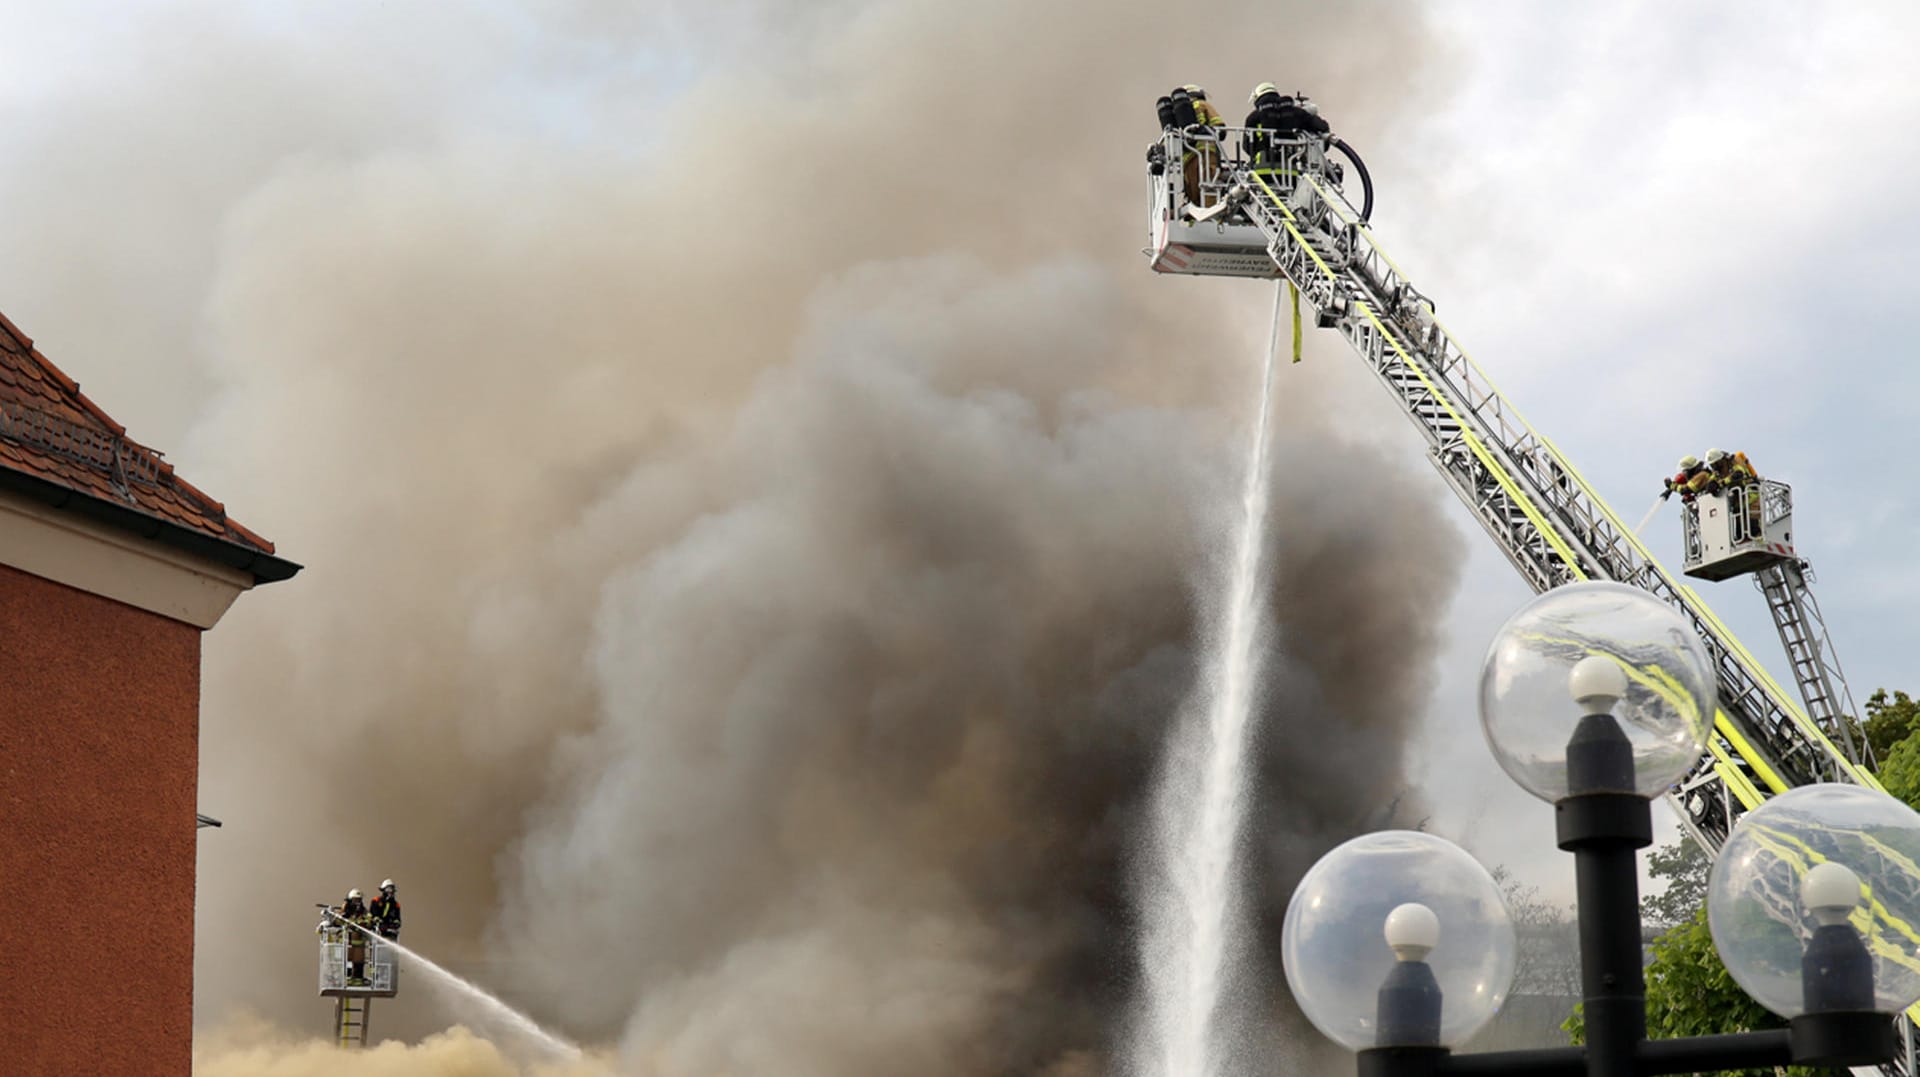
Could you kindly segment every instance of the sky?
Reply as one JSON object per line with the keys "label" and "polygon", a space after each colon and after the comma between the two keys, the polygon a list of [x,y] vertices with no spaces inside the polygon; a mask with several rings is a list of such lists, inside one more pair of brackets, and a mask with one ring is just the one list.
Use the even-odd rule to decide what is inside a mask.
{"label": "sky", "polygon": [[[1911,689],[1919,489],[1899,465],[1920,379],[1906,352],[1903,293],[1920,224],[1920,93],[1907,52],[1920,18],[1905,5],[1697,4],[1362,3],[1314,16],[1262,9],[1272,35],[1196,41],[1191,20],[1020,15],[999,5],[492,3],[462,5],[81,3],[13,12],[0,89],[0,307],[120,421],[308,569],[305,580],[252,594],[209,639],[202,810],[240,822],[202,844],[201,1019],[218,1019],[253,981],[222,986],[221,893],[292,827],[361,824],[350,806],[305,813],[268,802],[331,793],[249,780],[249,760],[313,750],[313,725],[390,722],[395,698],[423,708],[493,660],[511,698],[536,698],[577,673],[602,697],[626,690],[607,648],[627,630],[664,647],[662,563],[701,571],[698,541],[660,547],[679,558],[622,561],[617,549],[683,533],[660,504],[708,521],[712,550],[731,550],[745,512],[704,491],[766,474],[805,488],[803,467],[859,406],[810,388],[821,355],[922,334],[1058,351],[1056,369],[991,370],[1033,400],[1045,423],[1085,405],[1075,379],[1137,409],[1086,436],[1126,465],[1047,474],[1099,536],[1102,514],[1075,494],[1128,473],[1173,498],[1217,444],[1174,429],[1196,415],[1230,433],[1254,387],[1268,292],[1249,283],[1152,278],[1138,257],[1152,88],[1199,78],[1233,115],[1240,83],[1301,81],[1374,172],[1376,234],[1512,401],[1569,455],[1625,520],[1638,520],[1681,454],[1737,448],[1796,490],[1796,530],[1856,700],[1881,687]],[[1396,557],[1432,573],[1429,637],[1374,635],[1406,645],[1407,765],[1426,825],[1550,893],[1571,897],[1571,871],[1551,843],[1551,813],[1509,784],[1484,750],[1473,702],[1481,654],[1527,589],[1423,461],[1419,436],[1335,336],[1320,332],[1282,379],[1283,468],[1319,494],[1282,503],[1366,532],[1338,490],[1375,500]],[[488,908],[546,899],[505,837],[594,851],[606,786],[551,777],[633,745],[587,701],[552,726],[470,701],[435,732],[458,742],[462,765],[407,758],[462,790],[494,781],[503,799],[459,791],[430,828],[446,838],[447,875],[489,889]],[[458,638],[405,659],[341,626],[383,595]],[[1700,590],[1778,677],[1785,667],[1757,591],[1739,580]],[[724,978],[725,963],[694,976],[669,1006],[581,1020],[640,1043]],[[510,640],[521,630],[570,641],[566,656],[516,673]],[[1108,552],[1116,564],[1153,563],[1188,540],[1156,534]],[[1678,560],[1678,514],[1669,505],[1647,531],[1664,562]],[[863,146],[858,169],[798,164],[842,143]],[[971,462],[992,437],[958,426],[949,450]],[[593,616],[575,626],[552,597],[580,590]],[[935,387],[973,370],[925,360]],[[398,536],[412,547],[404,564],[373,556]],[[687,468],[649,470],[691,443]],[[933,407],[899,421],[963,422]],[[696,1064],[715,1046],[675,1044]],[[778,615],[744,600],[732,616]]]}
{"label": "sky", "polygon": [[[1680,455],[1717,447],[1747,451],[1762,474],[1794,485],[1798,550],[1814,564],[1815,590],[1855,698],[1911,686],[1916,484],[1867,462],[1896,459],[1920,379],[1901,346],[1904,274],[1920,219],[1912,194],[1920,147],[1890,134],[1910,127],[1920,102],[1897,43],[1912,18],[1895,4],[1819,10],[1760,4],[1732,20],[1704,5],[1627,5],[1540,13],[1522,4],[1455,5],[1444,23],[1476,56],[1469,88],[1423,137],[1450,141],[1428,183],[1402,173],[1376,183],[1391,190],[1419,189],[1420,211],[1395,197],[1377,209],[1378,233],[1524,415],[1567,453],[1626,521],[1638,521]],[[1524,598],[1489,542],[1473,542],[1468,582],[1455,606],[1458,678],[1441,691],[1430,733],[1437,781],[1483,753],[1472,726],[1470,669],[1506,614]],[[1792,683],[1760,594],[1745,579],[1695,586],[1784,684]],[[1679,562],[1679,513],[1670,504],[1646,530],[1654,551],[1670,568]],[[1519,849],[1483,856],[1520,859]]]}

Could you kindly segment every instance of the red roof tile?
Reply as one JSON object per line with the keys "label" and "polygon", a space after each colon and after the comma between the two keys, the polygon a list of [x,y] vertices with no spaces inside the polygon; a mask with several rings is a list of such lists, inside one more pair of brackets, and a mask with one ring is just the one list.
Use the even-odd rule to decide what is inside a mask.
{"label": "red roof tile", "polygon": [[275,545],[226,516],[224,507],[176,474],[157,452],[126,437],[124,429],[80,391],[80,385],[46,359],[5,315],[0,313],[0,468],[63,486],[84,495],[133,510],[216,540],[271,555]]}

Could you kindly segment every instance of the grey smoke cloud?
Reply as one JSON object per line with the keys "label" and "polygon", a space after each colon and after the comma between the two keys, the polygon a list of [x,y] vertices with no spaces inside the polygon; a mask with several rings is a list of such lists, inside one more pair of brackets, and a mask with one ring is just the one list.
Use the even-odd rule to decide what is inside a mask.
{"label": "grey smoke cloud", "polygon": [[[152,23],[206,43],[200,63],[131,45],[136,99],[79,91],[65,104],[128,138],[39,130],[40,161],[97,178],[98,191],[14,172],[1,182],[47,220],[79,220],[140,176],[158,193],[80,237],[15,231],[74,263],[28,291],[48,322],[111,306],[114,324],[56,333],[13,311],[144,437],[181,427],[181,468],[310,567],[296,582],[249,596],[208,641],[201,801],[230,825],[202,842],[198,1003],[203,1024],[244,1009],[319,1032],[306,904],[391,874],[401,881],[411,944],[475,975],[571,1034],[617,1049],[635,1073],[1108,1073],[1133,984],[1129,863],[1161,738],[1193,676],[1196,596],[1210,585],[1244,437],[1266,292],[1249,286],[1153,279],[1136,260],[1151,99],[1176,81],[1203,77],[1233,113],[1242,87],[1267,76],[1312,88],[1345,131],[1385,132],[1413,87],[1445,78],[1417,5],[1219,4],[1198,16],[1163,6],[914,3],[525,10],[502,4],[450,21],[428,6],[352,7],[305,31],[178,13]],[[1312,398],[1282,390],[1274,591],[1280,648],[1263,718],[1255,860],[1263,930],[1276,929],[1287,883],[1323,847],[1370,824],[1401,791],[1400,745],[1418,714],[1457,546],[1423,473],[1323,430]],[[377,1030],[412,1039],[449,1019],[418,992],[376,1012]],[[112,222],[150,229],[152,260],[115,277]],[[98,356],[121,356],[144,401],[129,412]],[[1271,967],[1254,986],[1285,1007]]]}

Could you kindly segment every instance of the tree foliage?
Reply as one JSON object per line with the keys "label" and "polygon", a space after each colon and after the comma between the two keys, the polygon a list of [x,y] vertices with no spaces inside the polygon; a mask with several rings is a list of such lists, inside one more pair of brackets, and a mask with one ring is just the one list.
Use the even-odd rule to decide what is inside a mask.
{"label": "tree foliage", "polygon": [[1865,736],[1875,759],[1884,769],[1897,745],[1908,740],[1920,724],[1920,701],[1913,700],[1905,691],[1895,691],[1890,698],[1887,689],[1881,688],[1876,690],[1866,703]]}
{"label": "tree foliage", "polygon": [[1642,902],[1642,917],[1658,926],[1671,927],[1687,922],[1704,906],[1711,861],[1695,842],[1684,839],[1677,843],[1657,848],[1648,855],[1648,867],[1652,877],[1666,879],[1666,886],[1661,893],[1645,897]]}
{"label": "tree foliage", "polygon": [[[1704,900],[1711,863],[1691,842],[1656,849],[1649,857],[1650,874],[1669,881],[1663,893],[1643,899],[1642,914],[1651,922],[1674,925],[1654,943],[1646,975],[1649,1038],[1666,1038],[1782,1028],[1786,1022],[1751,999],[1731,978],[1713,945]],[[1903,691],[1876,690],[1865,705],[1866,721],[1854,727],[1863,734],[1878,764],[1878,777],[1889,793],[1920,809],[1920,731],[1920,703]],[[1824,1077],[1847,1072],[1796,1067],[1779,1070],[1726,1071],[1738,1077]],[[1575,1044],[1584,1042],[1584,1017],[1578,1007],[1563,1026]]]}
{"label": "tree foliage", "polygon": [[1920,703],[1903,691],[1889,692],[1883,688],[1876,690],[1866,703],[1865,735],[1877,765],[1877,775],[1887,792],[1920,809],[1920,738],[1913,735],[1920,730]]}
{"label": "tree foliage", "polygon": [[1516,932],[1517,956],[1511,995],[1578,998],[1581,990],[1577,927],[1573,908],[1547,900],[1536,886],[1521,883],[1504,864],[1490,872],[1501,889]]}
{"label": "tree foliage", "polygon": [[1887,792],[1912,806],[1920,808],[1920,738],[1910,738],[1897,743],[1881,760],[1878,776]]}
{"label": "tree foliage", "polygon": [[[1713,945],[1704,907],[1664,934],[1652,944],[1653,959],[1646,971],[1648,1037],[1659,1039],[1784,1028],[1786,1020],[1765,1009],[1742,990],[1726,970]],[[1845,1077],[1846,1071],[1790,1067],[1783,1070],[1763,1069],[1721,1071],[1727,1077],[1776,1077],[1780,1072],[1793,1077],[1824,1077],[1835,1073]],[[1563,1026],[1575,1044],[1584,1043],[1584,1020],[1578,1007]]]}

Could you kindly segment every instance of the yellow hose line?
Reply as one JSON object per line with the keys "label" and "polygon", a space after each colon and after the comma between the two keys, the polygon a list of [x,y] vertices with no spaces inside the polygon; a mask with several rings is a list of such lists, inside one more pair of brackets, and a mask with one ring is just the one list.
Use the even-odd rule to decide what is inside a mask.
{"label": "yellow hose line", "polygon": [[1290,279],[1287,283],[1291,303],[1292,321],[1291,331],[1292,361],[1295,365],[1302,361],[1303,353],[1303,343],[1302,324],[1300,314],[1300,292],[1298,286]]}

